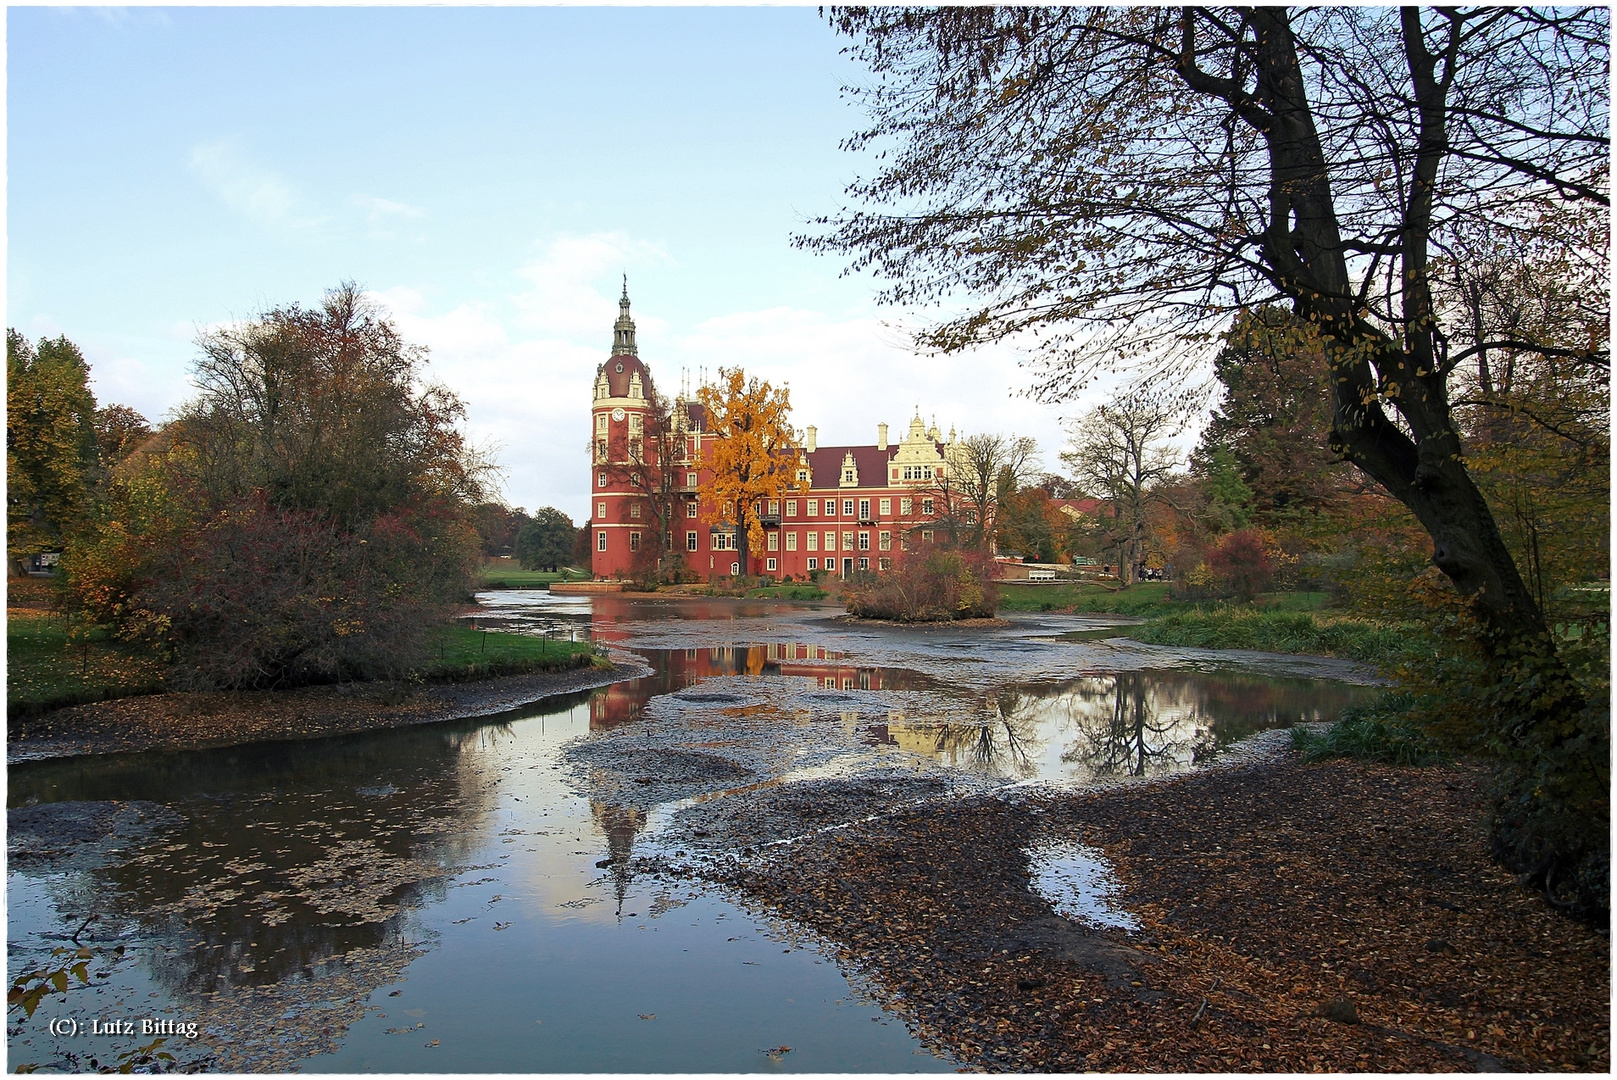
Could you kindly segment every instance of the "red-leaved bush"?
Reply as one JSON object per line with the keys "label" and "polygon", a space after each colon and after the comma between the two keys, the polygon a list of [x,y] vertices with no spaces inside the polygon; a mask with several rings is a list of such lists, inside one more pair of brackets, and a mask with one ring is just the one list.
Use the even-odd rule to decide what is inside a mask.
{"label": "red-leaved bush", "polygon": [[909,551],[897,553],[892,570],[852,580],[843,587],[842,599],[849,612],[858,617],[887,619],[903,622],[947,621],[994,615],[999,597],[993,578],[995,565],[991,555],[924,544]]}
{"label": "red-leaved bush", "polygon": [[1273,569],[1266,554],[1263,534],[1255,529],[1244,529],[1227,534],[1207,556],[1208,566],[1238,600],[1245,602],[1268,587],[1273,577]]}
{"label": "red-leaved bush", "polygon": [[158,570],[136,600],[149,620],[170,642],[175,664],[172,680],[179,685],[226,688],[268,687],[347,679],[397,678],[423,664],[444,609],[466,594],[465,566],[477,540],[459,515],[429,506],[391,513],[351,530],[341,529],[325,516],[309,511],[277,509],[259,493],[219,512],[157,558]]}

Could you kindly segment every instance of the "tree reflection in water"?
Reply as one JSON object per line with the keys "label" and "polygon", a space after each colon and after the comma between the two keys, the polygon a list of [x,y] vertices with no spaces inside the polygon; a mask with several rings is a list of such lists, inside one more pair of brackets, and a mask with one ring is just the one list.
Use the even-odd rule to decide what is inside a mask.
{"label": "tree reflection in water", "polygon": [[451,875],[487,844],[499,787],[475,768],[465,768],[467,753],[511,737],[509,724],[473,722],[326,740],[271,743],[181,754],[120,755],[103,761],[76,759],[10,768],[9,805],[141,800],[167,805],[183,819],[100,869],[54,876],[52,893],[59,911],[72,921],[99,912],[103,925],[133,922],[144,937],[164,944],[148,955],[152,980],[176,995],[274,984],[315,974],[334,956],[398,944],[410,912],[443,899]]}
{"label": "tree reflection in water", "polygon": [[1184,693],[1149,673],[1129,672],[1110,677],[1081,680],[1073,689],[1071,716],[1078,738],[1061,756],[1062,763],[1082,765],[1095,777],[1142,776],[1177,771],[1210,755],[1215,745],[1211,721],[1205,721],[1196,702],[1186,702]]}
{"label": "tree reflection in water", "polygon": [[979,703],[977,717],[969,721],[939,725],[934,728],[933,751],[949,764],[992,776],[1030,778],[1037,772],[1036,758],[1043,742],[1039,734],[1039,722],[1035,713],[1036,699],[1015,688],[1006,688]]}

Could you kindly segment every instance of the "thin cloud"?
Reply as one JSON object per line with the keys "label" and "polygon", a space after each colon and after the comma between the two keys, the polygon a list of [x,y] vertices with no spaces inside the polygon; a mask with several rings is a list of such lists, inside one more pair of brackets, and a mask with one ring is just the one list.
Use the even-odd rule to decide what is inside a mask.
{"label": "thin cloud", "polygon": [[227,139],[197,146],[192,150],[189,161],[190,168],[211,192],[233,210],[263,227],[307,229],[319,224],[322,219],[299,213],[298,200],[291,184],[278,174],[249,160],[234,140]]}

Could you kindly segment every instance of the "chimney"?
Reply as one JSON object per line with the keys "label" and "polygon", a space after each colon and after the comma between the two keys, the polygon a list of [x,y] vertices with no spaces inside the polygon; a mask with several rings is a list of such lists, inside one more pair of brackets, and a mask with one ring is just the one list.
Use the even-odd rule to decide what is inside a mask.
{"label": "chimney", "polygon": [[887,450],[888,446],[888,426],[885,422],[878,424],[878,438],[877,449],[881,451]]}
{"label": "chimney", "polygon": [[805,449],[811,453],[815,452],[817,447],[817,428],[811,425],[806,428],[806,440]]}

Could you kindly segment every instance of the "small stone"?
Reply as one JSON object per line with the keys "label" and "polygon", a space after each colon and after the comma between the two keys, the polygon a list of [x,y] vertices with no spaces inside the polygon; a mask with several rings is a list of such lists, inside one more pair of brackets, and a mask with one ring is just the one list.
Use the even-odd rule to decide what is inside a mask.
{"label": "small stone", "polygon": [[1326,1004],[1321,1006],[1318,1013],[1321,1017],[1334,1022],[1345,1024],[1356,1024],[1360,1022],[1356,1007],[1352,1000],[1343,996],[1338,996]]}
{"label": "small stone", "polygon": [[1433,953],[1443,953],[1454,954],[1458,952],[1455,947],[1444,939],[1438,938],[1434,938],[1427,941],[1424,946],[1427,951]]}

